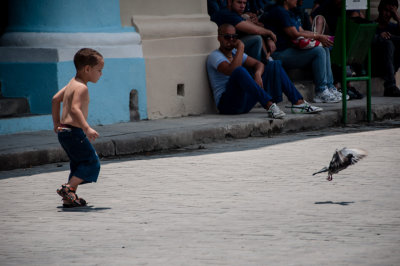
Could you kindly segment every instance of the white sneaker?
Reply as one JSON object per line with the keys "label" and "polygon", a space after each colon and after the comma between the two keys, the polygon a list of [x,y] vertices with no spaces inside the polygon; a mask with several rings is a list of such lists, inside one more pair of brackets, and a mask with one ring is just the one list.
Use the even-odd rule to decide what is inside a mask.
{"label": "white sneaker", "polygon": [[319,107],[310,105],[308,102],[304,101],[305,102],[299,105],[292,105],[291,108],[291,112],[294,114],[306,114],[317,113],[323,111],[323,109]]}
{"label": "white sneaker", "polygon": [[269,117],[273,118],[282,119],[286,114],[282,111],[280,109],[274,102],[269,108],[267,111],[269,116]]}
{"label": "white sneaker", "polygon": [[340,101],[336,96],[331,93],[329,89],[325,89],[324,91],[317,93],[314,99],[314,102],[319,103],[336,103]]}
{"label": "white sneaker", "polygon": [[[338,91],[336,87],[333,87],[329,88],[330,92],[338,98],[340,102],[342,99],[342,93]],[[349,100],[350,97],[347,93],[346,98],[346,100]]]}

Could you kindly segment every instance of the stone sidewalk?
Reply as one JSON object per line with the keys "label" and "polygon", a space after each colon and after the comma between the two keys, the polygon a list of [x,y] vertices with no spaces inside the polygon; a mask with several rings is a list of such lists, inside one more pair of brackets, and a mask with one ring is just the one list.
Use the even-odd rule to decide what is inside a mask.
{"label": "stone sidewalk", "polygon": [[[57,166],[53,164],[25,169],[0,172],[0,266],[43,265],[163,265],[196,265],[257,266],[262,265],[289,266],[294,265],[323,266],[400,266],[400,181],[399,174],[400,128],[380,128],[374,125],[359,133],[358,126],[279,135],[269,138],[253,138],[229,140],[206,144],[203,149],[189,150],[185,152],[161,154],[154,156],[137,156],[120,160],[103,160],[99,183],[80,186],[78,194],[89,202],[90,207],[71,209],[60,209],[61,199],[55,191],[67,178],[69,171],[68,162]],[[369,154],[365,159],[334,176],[333,181],[327,182],[325,174],[312,176],[313,172],[328,164],[334,150],[343,146],[365,148]]]}
{"label": "stone sidewalk", "polygon": [[[279,106],[288,114],[284,120],[269,119],[264,109],[258,107],[248,114],[231,116],[226,115],[210,114],[196,116],[125,123],[93,127],[99,132],[101,137],[93,143],[100,157],[114,157],[179,148],[190,145],[206,143],[227,138],[245,138],[251,136],[277,134],[287,132],[296,132],[306,130],[316,130],[341,125],[341,103],[333,104],[318,104],[325,109],[321,114],[306,115],[290,114],[290,109],[285,108],[284,104]],[[25,168],[37,165],[66,161],[67,159],[59,144],[55,134],[51,131],[41,131],[39,132],[22,133],[10,135],[0,135],[0,171],[21,168]],[[400,116],[400,98],[372,97],[372,104],[373,120],[381,120]],[[348,101],[348,123],[358,123],[366,120],[366,99]]]}

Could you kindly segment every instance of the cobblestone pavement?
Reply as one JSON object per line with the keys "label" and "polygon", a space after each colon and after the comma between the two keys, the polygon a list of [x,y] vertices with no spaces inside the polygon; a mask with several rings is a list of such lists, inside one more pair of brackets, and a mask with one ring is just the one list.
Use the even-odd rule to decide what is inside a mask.
{"label": "cobblestone pavement", "polygon": [[[222,142],[171,153],[103,161],[99,183],[81,186],[78,192],[92,207],[76,209],[62,209],[60,198],[54,190],[65,180],[68,173],[68,165],[49,165],[23,170],[0,172],[0,265],[400,265],[400,128],[383,128],[366,132],[363,128],[337,129],[319,132],[308,132],[269,138],[255,138]],[[326,175],[312,176],[313,172],[328,164],[335,149],[343,146],[365,148],[370,156],[335,176],[332,182],[327,182]]]}

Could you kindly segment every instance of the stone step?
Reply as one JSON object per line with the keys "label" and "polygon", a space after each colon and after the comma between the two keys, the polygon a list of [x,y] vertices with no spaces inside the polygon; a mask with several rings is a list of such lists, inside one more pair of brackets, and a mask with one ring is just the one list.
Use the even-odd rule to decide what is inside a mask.
{"label": "stone step", "polygon": [[27,116],[31,115],[30,112],[29,104],[26,98],[7,98],[3,97],[1,98],[0,99],[0,118],[17,117],[23,116]]}
{"label": "stone step", "polygon": [[[295,69],[293,70],[288,70],[287,73],[289,77],[293,82],[296,87],[303,96],[306,101],[312,102],[315,94],[314,91],[314,85],[312,81],[313,79],[311,70],[308,71],[300,69]],[[382,78],[376,77],[372,77],[371,82],[371,95],[381,97],[384,93],[384,85],[383,87],[384,82]],[[354,87],[361,93],[366,95],[367,87],[367,81],[352,81],[351,84]],[[400,87],[400,70],[396,74],[397,87]],[[288,103],[287,99],[284,95],[284,103]]]}

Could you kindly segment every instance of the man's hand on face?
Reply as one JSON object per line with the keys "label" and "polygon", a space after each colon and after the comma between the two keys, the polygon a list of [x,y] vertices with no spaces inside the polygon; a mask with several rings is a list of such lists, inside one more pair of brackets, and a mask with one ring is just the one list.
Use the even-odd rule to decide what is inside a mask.
{"label": "man's hand on face", "polygon": [[393,5],[392,5],[389,7],[392,15],[392,18],[398,22],[399,22],[400,19],[399,15],[397,11],[397,7]]}
{"label": "man's hand on face", "polygon": [[244,46],[243,42],[239,39],[238,39],[235,41],[234,48],[236,48],[239,53],[239,51],[243,52],[244,50]]}

